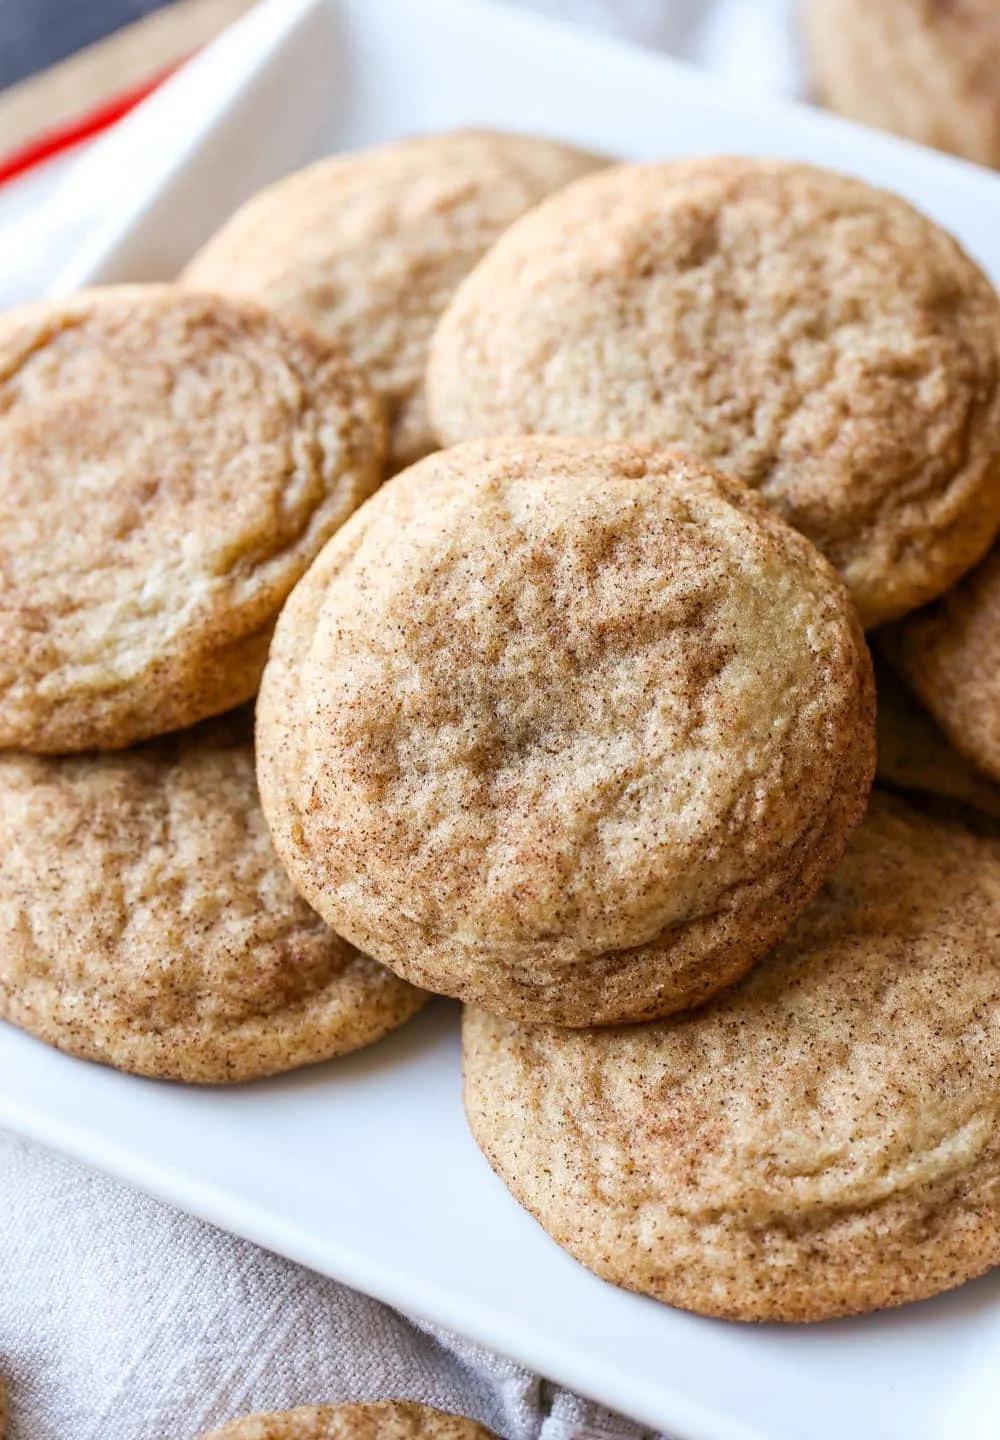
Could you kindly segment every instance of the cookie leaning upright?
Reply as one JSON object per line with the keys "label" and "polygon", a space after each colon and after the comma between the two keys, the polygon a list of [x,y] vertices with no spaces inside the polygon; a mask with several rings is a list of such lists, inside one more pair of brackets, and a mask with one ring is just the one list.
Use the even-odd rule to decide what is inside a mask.
{"label": "cookie leaning upright", "polygon": [[491,1432],[475,1421],[416,1403],[401,1401],[381,1401],[364,1403],[300,1406],[288,1411],[249,1415],[202,1436],[202,1440],[497,1440]]}
{"label": "cookie leaning upright", "polygon": [[408,139],[316,163],[272,185],[249,200],[195,256],[183,274],[183,282],[253,297],[337,343],[369,376],[386,405],[390,421],[390,467],[396,470],[436,448],[426,417],[422,382],[431,332],[458,284],[509,224],[547,195],[603,162],[596,157],[546,138],[489,131],[459,131]]}
{"label": "cookie leaning upright", "polygon": [[844,0],[804,0],[803,21],[808,61],[821,100],[844,115],[990,166],[1000,167],[1000,9],[994,0]]}
{"label": "cookie leaning upright", "polygon": [[1000,843],[876,795],[839,868],[787,937],[742,983],[701,1010],[652,1026],[580,1033],[519,1025],[470,1010],[464,1025],[465,1100],[472,1133],[516,1197],[571,1254],[606,1279],[682,1308],[740,1320],[815,1320],[896,1305],[952,1288],[1000,1263]]}
{"label": "cookie leaning upright", "polygon": [[845,578],[866,627],[898,616],[943,592],[985,553],[1000,524],[1000,303],[989,282],[951,237],[900,199],[853,179],[801,165],[765,160],[712,158],[616,168],[580,180],[513,225],[460,287],[434,335],[427,379],[431,420],[443,444],[491,434],[538,433],[603,436],[677,446],[758,488],[781,515],[813,540]]}
{"label": "cookie leaning upright", "polygon": [[338,931],[408,980],[505,1014],[575,1026],[646,1018],[699,1002],[749,968],[787,929],[839,856],[864,807],[874,765],[871,663],[847,593],[821,555],[749,491],[680,456],[622,444],[535,438],[474,443],[431,456],[390,481],[329,544],[293,593],[278,624],[258,703],[258,770],[263,804],[277,848],[299,890]]}
{"label": "cookie leaning upright", "polygon": [[256,792],[249,717],[241,711],[122,753],[59,757],[0,755],[0,1015],[62,1050],[143,1075],[205,1083],[244,1081],[343,1054],[377,1040],[413,1015],[426,998],[330,931],[291,887],[270,841]]}
{"label": "cookie leaning upright", "polygon": [[275,616],[288,592],[327,538],[380,481],[385,428],[375,399],[361,376],[319,339],[289,327],[252,304],[152,285],[115,287],[7,312],[0,324],[0,746],[51,752],[120,747],[233,707],[255,693]]}

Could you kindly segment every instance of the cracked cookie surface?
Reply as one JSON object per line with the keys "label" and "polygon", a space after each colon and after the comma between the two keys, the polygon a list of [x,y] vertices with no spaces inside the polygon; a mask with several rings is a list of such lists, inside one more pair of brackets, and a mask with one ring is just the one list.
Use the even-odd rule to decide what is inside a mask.
{"label": "cracked cookie surface", "polygon": [[783,517],[813,540],[845,578],[867,627],[898,616],[940,594],[985,553],[1000,523],[1000,303],[989,282],[951,237],[899,198],[834,173],[776,161],[714,158],[609,169],[578,181],[513,225],[458,289],[432,341],[427,383],[431,421],[443,444],[494,434],[535,433],[599,436],[676,446],[758,488]]}
{"label": "cracked cookie surface", "polygon": [[366,373],[385,402],[390,422],[390,467],[397,470],[436,448],[427,420],[423,384],[428,344],[437,320],[462,279],[510,223],[549,194],[603,162],[596,157],[549,139],[484,130],[415,137],[365,151],[323,160],[276,183],[250,199],[194,257],[183,274],[183,282],[253,297],[338,344]]}
{"label": "cracked cookie surface", "polygon": [[385,422],[363,378],[316,338],[294,331],[251,304],[153,286],[121,286],[11,311],[0,318],[0,746],[51,753],[118,747],[186,725],[245,701],[255,692],[275,617],[286,594],[331,533],[380,481]]}
{"label": "cracked cookie surface", "polygon": [[413,982],[523,1018],[576,1025],[644,1018],[698,1002],[745,971],[791,923],[837,858],[862,812],[875,761],[870,659],[845,589],[821,556],[753,493],[679,456],[616,443],[514,438],[470,444],[431,456],[389,482],[329,544],[292,595],[278,624],[258,703],[258,770],[264,807],[278,849],[299,889],[339,932]]}
{"label": "cracked cookie surface", "polygon": [[203,1436],[201,1440],[497,1440],[491,1431],[470,1419],[411,1402],[384,1401],[368,1403],[297,1407],[289,1411],[252,1415],[232,1422]]}
{"label": "cracked cookie surface", "polygon": [[272,847],[257,796],[249,718],[240,712],[122,753],[61,757],[0,755],[0,1015],[69,1053],[154,1077],[211,1083],[247,1080],[346,1053],[378,1039],[413,1015],[426,998],[333,933],[294,891]]}
{"label": "cracked cookie surface", "polygon": [[949,1289],[1000,1262],[1000,839],[974,835],[962,826],[928,818],[901,802],[878,794],[840,865],[792,931],[749,977],[702,1009],[655,1025],[584,1032],[525,1026],[470,1010],[464,1021],[465,1102],[473,1133],[499,1176],[560,1245],[606,1279],[683,1308],[741,1320],[814,1320],[899,1304]]}

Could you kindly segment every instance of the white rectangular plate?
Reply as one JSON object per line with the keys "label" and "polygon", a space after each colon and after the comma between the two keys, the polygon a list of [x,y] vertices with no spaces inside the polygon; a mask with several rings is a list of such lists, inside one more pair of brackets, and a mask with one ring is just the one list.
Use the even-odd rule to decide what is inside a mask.
{"label": "white rectangular plate", "polygon": [[[277,1080],[233,1090],[200,1090],[136,1079],[62,1056],[7,1026],[0,1026],[0,1123],[116,1175],[208,1220],[492,1347],[573,1388],[684,1440],[994,1440],[1000,1426],[1000,1274],[901,1312],[811,1327],[742,1327],[686,1315],[602,1284],[560,1251],[513,1201],[479,1155],[462,1120],[456,1007],[436,1001],[420,1019],[369,1052]],[[93,245],[65,270],[59,290],[90,281],[168,276],[247,192],[313,155],[423,129],[479,122],[550,133],[630,157],[735,150],[798,156],[859,174],[905,193],[956,231],[996,278],[1000,277],[1000,178],[800,108],[734,101],[693,72],[664,59],[476,0],[268,0],[121,126],[91,163],[116,166],[121,195]]]}

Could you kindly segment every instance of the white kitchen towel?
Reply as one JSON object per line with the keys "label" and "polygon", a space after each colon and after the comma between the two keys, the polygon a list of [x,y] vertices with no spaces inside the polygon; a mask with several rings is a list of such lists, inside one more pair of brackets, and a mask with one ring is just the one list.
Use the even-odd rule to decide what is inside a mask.
{"label": "white kitchen towel", "polygon": [[[0,1132],[0,1377],[10,1388],[9,1440],[191,1440],[201,1429],[242,1413],[310,1402],[398,1397],[419,1400],[475,1417],[509,1440],[639,1440],[641,1429],[457,1338],[423,1328],[369,1299]],[[711,66],[732,86],[759,92],[793,94],[801,89],[791,20],[794,0],[518,0],[555,15],[628,36]],[[7,302],[43,292],[70,246],[84,240],[107,202],[97,169],[80,163],[5,192],[0,209],[1,294]]]}
{"label": "white kitchen towel", "polygon": [[327,1401],[406,1397],[472,1416],[510,1440],[639,1440],[641,1429],[540,1379],[512,1363],[440,1331],[420,1328],[388,1307],[0,1131],[0,1379],[9,1387],[9,1440],[192,1440],[206,1427],[247,1412]]}

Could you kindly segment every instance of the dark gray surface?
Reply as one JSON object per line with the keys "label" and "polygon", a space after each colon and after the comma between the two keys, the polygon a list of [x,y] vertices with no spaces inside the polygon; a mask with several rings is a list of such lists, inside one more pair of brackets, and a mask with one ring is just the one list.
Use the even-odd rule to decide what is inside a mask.
{"label": "dark gray surface", "polygon": [[119,28],[163,6],[168,0],[0,0],[0,88],[5,87],[64,58]]}

